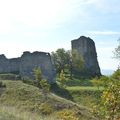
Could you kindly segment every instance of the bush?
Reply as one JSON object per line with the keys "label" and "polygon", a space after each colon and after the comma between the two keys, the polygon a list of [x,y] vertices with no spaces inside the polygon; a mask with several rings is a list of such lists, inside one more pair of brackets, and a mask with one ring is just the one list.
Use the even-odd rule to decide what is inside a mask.
{"label": "bush", "polygon": [[78,120],[78,118],[76,114],[74,114],[76,113],[71,110],[65,109],[63,109],[63,110],[58,112],[57,114],[57,118],[61,120]]}
{"label": "bush", "polygon": [[104,89],[102,94],[101,97],[99,104],[95,106],[93,111],[97,117],[98,115],[99,119],[101,116],[101,119],[110,120],[117,120],[120,116],[120,70],[118,69],[119,70],[115,71],[113,75],[109,78],[108,77],[107,83],[107,85],[105,81],[105,84]]}
{"label": "bush", "polygon": [[52,113],[53,111],[53,109],[51,105],[47,103],[42,103],[39,108],[40,112],[44,115],[48,115]]}

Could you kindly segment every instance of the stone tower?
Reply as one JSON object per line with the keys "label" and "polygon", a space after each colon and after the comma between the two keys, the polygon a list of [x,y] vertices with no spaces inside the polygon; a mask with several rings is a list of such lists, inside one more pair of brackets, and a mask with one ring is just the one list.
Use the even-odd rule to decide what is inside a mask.
{"label": "stone tower", "polygon": [[84,61],[84,69],[80,74],[80,75],[92,77],[99,76],[101,75],[100,68],[98,63],[96,49],[94,41],[90,38],[88,37],[82,36],[79,38],[71,41],[72,45],[72,50],[75,50],[80,54]]}

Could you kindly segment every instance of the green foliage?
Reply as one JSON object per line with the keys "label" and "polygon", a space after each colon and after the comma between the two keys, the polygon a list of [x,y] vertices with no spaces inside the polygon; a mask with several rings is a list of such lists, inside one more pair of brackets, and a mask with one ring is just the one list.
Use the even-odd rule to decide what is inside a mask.
{"label": "green foliage", "polygon": [[84,64],[83,66],[84,62],[84,61],[82,57],[76,50],[70,51],[66,51],[62,48],[63,49],[59,49],[55,52],[52,52],[52,57],[57,73],[60,74],[63,69],[64,73],[65,73],[69,74],[71,79],[72,79],[73,73],[74,70],[74,75],[77,71],[79,73],[82,69],[83,71]]}
{"label": "green foliage", "polygon": [[37,87],[41,88],[40,81],[41,83],[42,77],[42,73],[40,68],[38,67],[36,67],[36,69],[35,67],[33,71],[37,85]]}
{"label": "green foliage", "polygon": [[[89,112],[89,110],[85,108],[86,109],[81,108],[81,106],[76,106],[76,104],[75,103],[68,100],[60,97],[52,93],[50,93],[47,95],[48,99],[44,99],[44,93],[43,95],[41,89],[38,88],[34,86],[26,84],[21,81],[8,81],[4,80],[3,83],[6,84],[6,87],[0,96],[0,105],[10,107],[11,106],[17,109],[16,110],[16,111],[18,110],[22,111],[17,113],[11,113],[12,110],[8,109],[6,110],[9,110],[2,114],[2,120],[9,120],[11,114],[12,115],[13,115],[10,120],[19,120],[19,118],[23,118],[22,120],[42,120],[42,119],[49,120],[57,120],[56,115],[56,113],[60,111],[60,110],[67,109],[69,110],[70,109],[74,112],[81,113],[78,118],[79,118],[83,117],[84,119],[82,120],[90,120],[90,119],[92,115],[87,116]],[[28,110],[29,114],[20,114],[23,113],[26,111],[27,112]],[[63,92],[62,93],[66,95],[68,93]],[[26,115],[26,117],[24,118],[22,117]],[[1,109],[0,110],[0,116],[1,114]],[[36,113],[38,117],[34,117],[36,116]],[[42,109],[44,112],[42,113]],[[19,117],[17,116],[15,115],[19,115]],[[44,116],[40,115],[43,114]],[[87,115],[86,113],[87,110]],[[75,107],[75,111],[74,109]],[[45,114],[47,114],[46,116]],[[1,108],[1,106],[0,107]]]}
{"label": "green foliage", "polygon": [[95,86],[100,86],[101,85],[101,81],[97,78],[95,78],[91,80],[92,85]]}
{"label": "green foliage", "polygon": [[57,113],[58,119],[63,120],[79,120],[75,112],[74,112],[71,110],[65,109]]}
{"label": "green foliage", "polygon": [[120,60],[120,39],[117,41],[119,41],[119,45],[118,45],[116,49],[115,47],[114,56],[115,58],[119,60]]}
{"label": "green foliage", "polygon": [[48,84],[47,80],[41,80],[40,83],[40,85],[44,94],[46,94],[50,92],[50,84]]}
{"label": "green foliage", "polygon": [[66,50],[65,52],[65,49],[61,48],[62,49],[58,49],[54,52],[52,52],[52,59],[56,69],[57,73],[59,73],[63,70],[64,70],[68,67],[69,59],[69,54]]}
{"label": "green foliage", "polygon": [[120,69],[117,69],[113,74],[111,77],[114,79],[119,80],[120,80]]}
{"label": "green foliage", "polygon": [[44,115],[50,115],[53,111],[53,110],[52,106],[48,103],[42,103],[39,108],[40,112]]}
{"label": "green foliage", "polygon": [[42,89],[42,91],[46,98],[46,94],[49,93],[50,89],[50,84],[48,84],[47,80],[42,79],[42,73],[40,69],[41,68],[36,68],[32,71],[34,71],[35,80],[37,81],[37,86]]}
{"label": "green foliage", "polygon": [[109,79],[108,77],[107,84],[105,82],[103,93],[102,93],[99,105],[96,106],[94,110],[95,112],[96,110],[95,115],[98,115],[101,119],[110,120],[118,120],[116,119],[120,118],[120,70],[117,70]]}
{"label": "green foliage", "polygon": [[106,76],[102,76],[100,77],[96,77],[89,81],[93,84],[91,85],[98,87],[99,90],[99,87],[106,87],[109,81],[110,77]]}
{"label": "green foliage", "polygon": [[65,76],[64,71],[62,70],[59,76],[58,82],[59,81],[61,87],[65,87],[65,83],[64,85],[66,79]]}
{"label": "green foliage", "polygon": [[66,80],[64,84],[67,86],[91,86],[92,84],[90,79],[81,79],[83,78],[79,79],[81,78],[78,79],[73,77],[72,79],[66,78]]}
{"label": "green foliage", "polygon": [[108,85],[110,77],[106,76],[101,76],[99,79],[100,82],[101,80],[100,84],[101,86],[106,87]]}
{"label": "green foliage", "polygon": [[34,71],[35,80],[40,82],[42,79],[42,73],[40,68],[39,67],[35,67],[37,68],[34,68],[33,73]]}
{"label": "green foliage", "polygon": [[98,103],[99,99],[97,98],[100,98],[101,95],[103,90],[103,87],[100,87],[98,91],[98,89],[95,85],[94,87],[92,86],[74,86],[72,87],[67,87],[67,89],[70,93],[73,98],[73,102],[74,101],[79,104],[80,104],[89,108],[92,108],[94,103]]}

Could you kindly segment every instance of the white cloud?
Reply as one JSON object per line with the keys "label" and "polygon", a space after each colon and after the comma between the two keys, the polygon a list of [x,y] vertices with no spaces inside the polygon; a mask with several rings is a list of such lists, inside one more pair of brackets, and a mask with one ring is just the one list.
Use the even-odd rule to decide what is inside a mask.
{"label": "white cloud", "polygon": [[[73,17],[77,14],[82,15],[80,16],[84,15],[83,11],[82,10],[82,6],[84,4],[89,4],[96,0],[85,0],[87,1],[81,0],[43,0],[5,0],[1,0],[0,3],[0,17],[1,15],[0,24],[0,32],[3,31],[9,31],[16,28],[14,27],[17,26],[13,23],[18,23],[26,25],[29,27],[33,27],[48,28],[56,25],[66,21]],[[80,9],[81,9],[81,10],[77,10]]]}
{"label": "white cloud", "polygon": [[114,31],[88,31],[88,34],[99,35],[120,35],[120,32]]}

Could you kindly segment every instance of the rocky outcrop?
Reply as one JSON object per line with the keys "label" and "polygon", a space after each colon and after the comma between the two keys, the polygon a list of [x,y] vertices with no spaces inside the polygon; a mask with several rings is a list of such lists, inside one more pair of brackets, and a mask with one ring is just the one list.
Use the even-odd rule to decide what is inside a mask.
{"label": "rocky outcrop", "polygon": [[76,50],[83,58],[84,62],[84,67],[83,72],[82,70],[80,74],[84,76],[91,76],[89,77],[99,76],[101,75],[100,68],[98,63],[96,49],[94,41],[90,38],[88,37],[82,36],[79,38],[71,41],[72,45],[72,50]]}
{"label": "rocky outcrop", "polygon": [[4,55],[0,55],[0,73],[18,73],[21,77],[23,79],[34,79],[33,70],[35,67],[39,67],[40,68],[42,72],[43,78],[48,80],[49,84],[50,83],[56,82],[54,81],[55,73],[54,68],[51,61],[51,57],[49,53],[41,52],[37,52],[37,51],[32,53],[25,51],[27,52],[24,52],[22,56],[19,58],[7,59]]}

